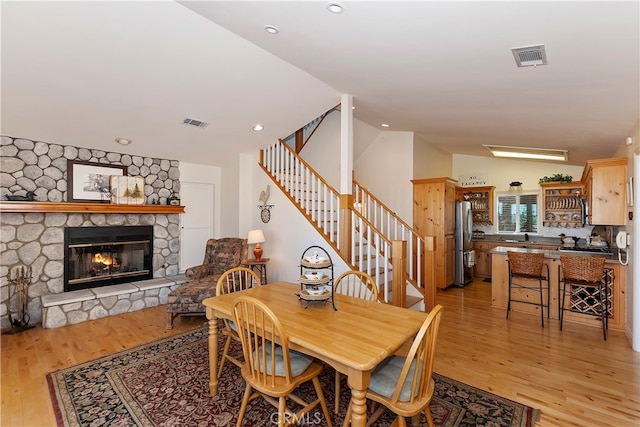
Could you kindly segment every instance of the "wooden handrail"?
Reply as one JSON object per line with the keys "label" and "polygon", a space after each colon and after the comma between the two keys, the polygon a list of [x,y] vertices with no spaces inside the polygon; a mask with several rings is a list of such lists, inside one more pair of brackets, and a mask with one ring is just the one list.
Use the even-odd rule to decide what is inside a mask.
{"label": "wooden handrail", "polygon": [[372,199],[386,211],[394,218],[403,225],[407,228],[413,231],[417,234],[412,226],[408,225],[405,221],[394,212],[383,202],[379,199],[367,188],[362,185],[354,178],[352,181],[354,188],[354,193],[356,193],[356,186],[361,189]]}
{"label": "wooden handrail", "polygon": [[[339,195],[338,191],[321,176],[316,170],[292,149],[281,139],[279,139],[280,144],[287,150],[296,157],[298,161],[304,165],[314,176],[330,189],[334,194]],[[262,153],[261,156],[262,158]]]}
{"label": "wooden handrail", "polygon": [[404,240],[408,241],[409,266],[408,271],[408,280],[420,293],[425,294],[426,276],[423,258],[425,254],[424,250],[425,246],[424,238],[413,228],[404,221],[384,203],[353,178],[354,208],[359,211],[384,235],[390,240]]}
{"label": "wooden handrail", "polygon": [[300,154],[300,152],[311,138],[320,125],[324,120],[328,114],[335,110],[339,110],[340,104],[338,104],[327,111],[321,115],[319,121],[315,125],[313,129],[309,135],[305,139],[303,134],[304,132],[304,127],[299,129],[295,133],[295,152]]}

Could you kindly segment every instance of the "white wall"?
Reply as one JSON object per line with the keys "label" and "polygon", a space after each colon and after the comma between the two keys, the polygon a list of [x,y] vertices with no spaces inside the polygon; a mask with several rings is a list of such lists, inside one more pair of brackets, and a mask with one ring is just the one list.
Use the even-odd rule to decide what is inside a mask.
{"label": "white wall", "polygon": [[413,176],[413,132],[401,132],[385,131],[379,133],[377,137],[354,162],[355,178],[364,186],[408,224],[412,225],[413,199],[413,192],[411,180]]}
{"label": "white wall", "polygon": [[240,178],[246,171],[240,168],[240,161],[239,156],[230,158],[221,169],[221,184],[220,188],[221,206],[219,219],[220,229],[220,237],[242,237],[238,234],[239,226],[239,206],[240,188],[239,186]]}
{"label": "white wall", "polygon": [[507,191],[511,181],[521,181],[524,190],[540,190],[539,179],[544,176],[548,176],[558,173],[567,174],[573,177],[573,181],[580,181],[584,166],[577,166],[524,160],[488,157],[453,154],[453,178],[458,179],[460,175],[473,174],[481,174],[487,177],[488,185],[496,187],[496,191]]}
{"label": "white wall", "polygon": [[[300,272],[300,260],[303,252],[308,246],[317,245],[326,249],[336,265],[335,270],[335,276],[347,270],[347,267],[307,220],[262,170],[258,165],[258,153],[241,156],[240,162],[243,173],[240,179],[240,195],[239,232],[241,236],[246,236],[248,231],[252,229],[262,229],[266,240],[262,245],[264,252],[262,257],[271,259],[267,266],[268,278],[269,282],[280,281],[297,282]],[[267,223],[261,222],[258,198],[261,191],[265,189],[270,184],[270,196],[266,204],[271,205],[271,220]],[[248,250],[253,251],[253,245]]]}
{"label": "white wall", "polygon": [[418,179],[444,177],[448,177],[455,178],[452,176],[453,160],[452,155],[437,148],[431,145],[428,140],[415,134],[414,141],[413,164],[413,179]]}
{"label": "white wall", "polygon": [[327,115],[323,121],[317,128],[310,140],[299,154],[307,163],[335,189],[339,192],[340,184],[340,111],[333,111]]}
{"label": "white wall", "polygon": [[379,129],[354,118],[353,123],[354,132],[353,151],[353,160],[358,159],[376,139],[382,131]]}

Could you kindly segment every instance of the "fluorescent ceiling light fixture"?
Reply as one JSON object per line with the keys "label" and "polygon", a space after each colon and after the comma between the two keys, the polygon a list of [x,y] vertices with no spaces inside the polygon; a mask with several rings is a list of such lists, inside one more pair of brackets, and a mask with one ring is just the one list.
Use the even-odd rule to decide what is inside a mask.
{"label": "fluorescent ceiling light fixture", "polygon": [[279,33],[279,29],[276,27],[272,25],[266,25],[264,28],[266,32],[267,32],[270,34],[277,34]]}
{"label": "fluorescent ceiling light fixture", "polygon": [[482,145],[486,148],[496,157],[501,157],[544,160],[563,161],[568,161],[568,150],[558,149],[545,149],[522,147],[503,146],[495,145]]}
{"label": "fluorescent ceiling light fixture", "polygon": [[327,9],[331,12],[337,14],[339,14],[343,12],[344,10],[344,6],[340,3],[336,2],[332,2],[327,5]]}
{"label": "fluorescent ceiling light fixture", "polygon": [[264,129],[263,125],[259,124],[256,124],[252,129],[257,132],[262,131]]}
{"label": "fluorescent ceiling light fixture", "polygon": [[383,123],[382,122],[381,127],[388,128],[390,127],[390,125],[385,123]]}

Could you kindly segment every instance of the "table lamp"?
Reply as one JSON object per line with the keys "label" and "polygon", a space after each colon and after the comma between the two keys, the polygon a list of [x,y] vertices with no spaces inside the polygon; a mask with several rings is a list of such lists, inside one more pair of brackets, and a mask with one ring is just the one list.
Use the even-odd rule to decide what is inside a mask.
{"label": "table lamp", "polygon": [[255,257],[256,261],[260,261],[262,256],[263,250],[259,244],[265,242],[265,238],[262,230],[260,228],[255,230],[250,230],[248,233],[248,244],[256,244],[253,252]]}

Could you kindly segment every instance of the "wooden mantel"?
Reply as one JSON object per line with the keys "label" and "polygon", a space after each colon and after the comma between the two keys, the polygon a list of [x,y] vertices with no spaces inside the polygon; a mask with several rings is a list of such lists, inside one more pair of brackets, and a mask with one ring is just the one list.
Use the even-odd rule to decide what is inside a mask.
{"label": "wooden mantel", "polygon": [[80,203],[58,202],[35,202],[23,201],[25,202],[2,201],[0,204],[0,212],[4,213],[15,212],[31,213],[34,212],[55,212],[78,213],[160,213],[168,214],[177,213],[184,213],[185,206],[163,205],[132,205],[101,203]]}

